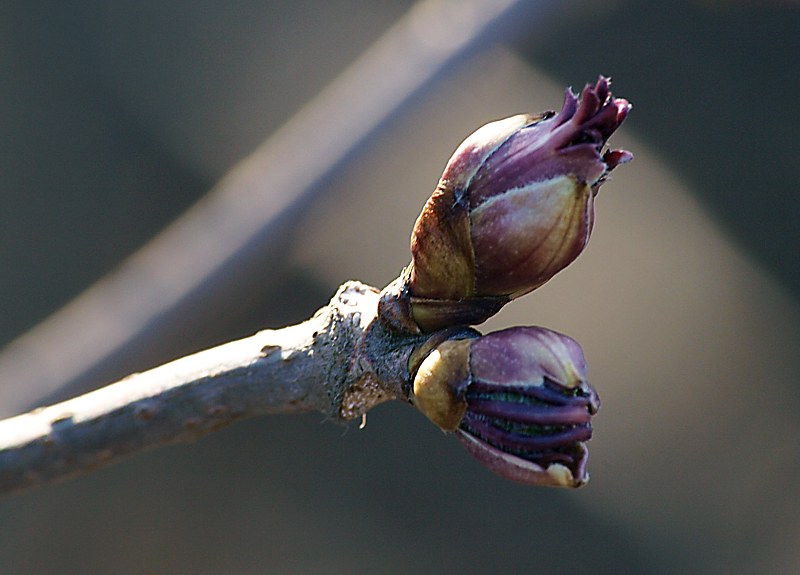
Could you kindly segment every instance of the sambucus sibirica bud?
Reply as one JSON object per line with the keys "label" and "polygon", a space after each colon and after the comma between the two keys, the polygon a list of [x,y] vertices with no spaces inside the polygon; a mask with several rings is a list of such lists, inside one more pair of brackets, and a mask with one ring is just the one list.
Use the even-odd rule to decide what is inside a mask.
{"label": "sambucus sibirica bud", "polygon": [[578,487],[588,482],[586,442],[592,437],[591,417],[599,408],[599,398],[586,379],[584,356],[579,344],[567,336],[539,327],[516,327],[472,339],[448,340],[440,344],[420,362],[413,381],[413,404],[444,431],[454,431],[468,451],[490,469],[503,477],[527,484]]}
{"label": "sambucus sibirica bud", "polygon": [[386,316],[402,330],[430,332],[447,326],[481,323],[509,301],[542,285],[576,258],[588,243],[594,219],[594,197],[610,171],[633,158],[629,151],[605,150],[607,140],[626,118],[631,106],[625,99],[614,98],[609,90],[609,79],[601,76],[595,85],[586,85],[579,98],[567,89],[562,110],[535,115],[519,115],[485,125],[466,139],[451,157],[437,187],[416,222],[411,239],[412,262],[399,280],[385,291],[397,300],[405,298],[404,309],[387,310]]}

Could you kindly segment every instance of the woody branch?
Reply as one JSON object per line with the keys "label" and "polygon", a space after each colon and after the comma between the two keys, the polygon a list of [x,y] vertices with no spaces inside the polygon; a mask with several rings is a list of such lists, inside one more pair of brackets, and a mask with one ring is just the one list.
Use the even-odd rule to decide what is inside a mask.
{"label": "woody branch", "polygon": [[318,411],[335,420],[354,419],[381,401],[401,398],[408,387],[408,357],[421,337],[398,336],[386,331],[376,319],[378,291],[354,281],[343,285],[329,304],[304,323],[280,329],[261,331],[252,336],[215,347],[131,376],[85,395],[0,421],[0,493],[7,493],[86,473],[135,453],[166,444],[194,440],[235,421],[263,414]]}

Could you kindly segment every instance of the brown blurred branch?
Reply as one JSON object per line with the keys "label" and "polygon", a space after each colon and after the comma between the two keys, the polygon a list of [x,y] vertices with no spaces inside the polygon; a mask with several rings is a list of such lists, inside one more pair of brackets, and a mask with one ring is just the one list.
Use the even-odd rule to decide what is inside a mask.
{"label": "brown blurred branch", "polygon": [[408,358],[420,338],[396,336],[386,332],[377,318],[377,290],[351,281],[341,287],[332,301],[306,322],[277,330],[264,330],[252,336],[191,355],[122,380],[76,398],[0,421],[0,493],[7,493],[86,473],[131,454],[162,445],[194,440],[238,420],[262,414],[317,411],[340,421],[358,417],[381,401],[402,398],[407,391]]}

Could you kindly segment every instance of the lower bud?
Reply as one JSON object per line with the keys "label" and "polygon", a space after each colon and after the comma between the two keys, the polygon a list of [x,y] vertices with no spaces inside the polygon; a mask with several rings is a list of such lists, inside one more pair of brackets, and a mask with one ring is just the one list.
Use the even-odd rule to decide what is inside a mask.
{"label": "lower bud", "polygon": [[435,349],[421,364],[414,378],[414,404],[444,431],[454,431],[469,452],[495,473],[512,480],[535,485],[578,487],[588,482],[586,443],[592,435],[590,420],[599,408],[598,396],[585,379],[585,361],[579,345],[571,338],[543,328],[510,328],[471,340],[446,341]]}

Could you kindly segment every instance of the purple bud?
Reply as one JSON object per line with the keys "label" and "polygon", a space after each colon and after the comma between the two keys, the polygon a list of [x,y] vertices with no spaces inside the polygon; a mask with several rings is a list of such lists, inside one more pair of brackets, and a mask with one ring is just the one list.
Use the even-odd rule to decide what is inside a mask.
{"label": "purple bud", "polygon": [[579,487],[588,481],[586,466],[588,454],[585,444],[591,437],[592,431],[590,420],[600,407],[596,391],[586,382],[584,356],[579,345],[571,338],[543,328],[516,327],[470,340],[448,341],[441,345],[422,362],[414,381],[414,404],[445,431],[455,431],[468,451],[493,471],[506,478],[529,484]]}
{"label": "purple bud", "polygon": [[496,473],[513,480],[532,484],[577,487],[589,480],[586,468],[588,453],[585,445],[592,433],[590,418],[600,408],[596,392],[586,381],[584,356],[578,343],[568,337],[546,329],[520,327],[490,334],[474,341],[471,351],[471,382],[465,392],[467,411],[459,426],[458,436],[469,451]]}
{"label": "purple bud", "polygon": [[594,86],[586,85],[579,98],[567,89],[561,113],[548,112],[536,116],[519,115],[485,125],[466,139],[448,162],[438,186],[415,224],[411,243],[412,259],[408,285],[415,321],[426,332],[450,323],[440,315],[462,313],[436,302],[488,298],[512,299],[539,287],[576,258],[588,243],[594,219],[594,197],[610,171],[633,158],[624,150],[605,150],[607,140],[629,114],[630,103],[611,96],[608,79],[601,76]]}

